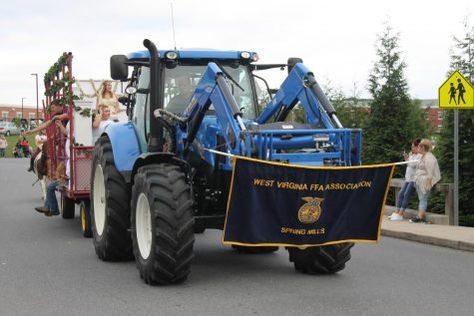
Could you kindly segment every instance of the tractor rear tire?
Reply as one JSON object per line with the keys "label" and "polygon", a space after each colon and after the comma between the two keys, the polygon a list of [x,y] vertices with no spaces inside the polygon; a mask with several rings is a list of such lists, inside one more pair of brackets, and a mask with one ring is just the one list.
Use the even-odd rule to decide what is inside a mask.
{"label": "tractor rear tire", "polygon": [[88,200],[82,200],[80,203],[80,211],[81,225],[82,233],[85,238],[91,238],[92,236],[92,227],[91,223],[90,206],[90,201]]}
{"label": "tractor rear tire", "polygon": [[232,245],[232,248],[236,249],[239,253],[246,254],[265,254],[272,253],[278,251],[279,247],[273,246],[256,247],[252,247],[236,245]]}
{"label": "tractor rear tire", "polygon": [[346,262],[350,260],[351,256],[350,251],[354,244],[352,243],[344,243],[342,244],[307,248],[303,250],[298,248],[287,248],[289,253],[289,260],[294,263],[296,271],[307,274],[332,274],[344,269]]}
{"label": "tractor rear tire", "polygon": [[193,255],[194,233],[193,200],[190,184],[186,183],[185,175],[178,166],[166,163],[148,165],[140,168],[135,175],[132,193],[132,213],[131,217],[132,229],[133,250],[140,275],[144,282],[151,285],[157,284],[164,285],[183,282],[189,276]]}
{"label": "tractor rear tire", "polygon": [[75,201],[72,199],[68,198],[65,194],[61,193],[61,205],[60,205],[62,217],[64,219],[73,219],[75,215]]}
{"label": "tractor rear tire", "polygon": [[133,258],[132,247],[132,243],[129,230],[130,228],[130,194],[128,186],[121,174],[116,169],[110,141],[107,136],[102,136],[96,143],[93,154],[91,181],[91,213],[93,237],[93,241],[96,253],[99,258],[104,261],[112,261],[129,260]]}

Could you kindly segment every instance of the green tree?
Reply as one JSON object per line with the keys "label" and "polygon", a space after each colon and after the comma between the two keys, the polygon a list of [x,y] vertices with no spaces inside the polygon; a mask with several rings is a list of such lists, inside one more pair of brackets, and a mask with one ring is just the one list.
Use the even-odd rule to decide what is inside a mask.
{"label": "green tree", "polygon": [[[474,226],[474,204],[472,198],[474,195],[474,166],[472,162],[474,155],[474,110],[459,110],[459,201],[460,225]],[[454,37],[454,46],[450,57],[451,61],[448,76],[455,70],[458,70],[472,83],[474,79],[474,27],[469,27],[469,23],[465,22],[465,33],[462,38]],[[454,148],[454,115],[452,110],[446,110],[444,113],[443,126],[435,153],[438,159],[444,182],[453,182]]]}
{"label": "green tree", "polygon": [[[408,150],[412,139],[423,136],[426,131],[426,125],[418,103],[412,101],[409,95],[407,82],[404,75],[405,63],[401,58],[401,53],[399,47],[399,33],[394,34],[391,27],[387,25],[382,33],[378,38],[376,53],[378,58],[369,77],[369,90],[373,99],[370,103],[370,114],[364,125],[364,146],[363,151],[365,164],[370,163],[397,162],[401,160],[403,150]],[[402,175],[402,168],[397,168],[398,175]]]}
{"label": "green tree", "polygon": [[367,116],[367,110],[365,107],[361,107],[359,103],[359,96],[355,82],[354,85],[353,97],[347,97],[340,87],[333,87],[329,81],[322,86],[327,97],[330,101],[336,111],[337,116],[343,127],[348,128],[359,128],[362,126],[362,122]]}
{"label": "green tree", "polygon": [[14,123],[17,128],[21,128],[21,119],[17,117],[15,117],[14,119],[13,117],[12,123]]}

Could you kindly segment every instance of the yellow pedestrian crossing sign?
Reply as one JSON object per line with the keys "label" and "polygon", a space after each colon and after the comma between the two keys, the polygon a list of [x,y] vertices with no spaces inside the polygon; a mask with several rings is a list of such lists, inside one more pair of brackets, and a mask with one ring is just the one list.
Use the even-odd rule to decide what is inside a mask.
{"label": "yellow pedestrian crossing sign", "polygon": [[438,98],[439,102],[439,107],[442,109],[474,109],[474,88],[470,82],[457,70],[452,73],[452,74],[439,88],[439,94]]}

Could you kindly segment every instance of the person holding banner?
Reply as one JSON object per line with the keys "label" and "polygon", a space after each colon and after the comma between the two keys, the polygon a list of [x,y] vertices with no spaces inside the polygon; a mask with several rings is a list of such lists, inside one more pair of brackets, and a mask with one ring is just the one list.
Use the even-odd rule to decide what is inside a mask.
{"label": "person holding banner", "polygon": [[417,169],[415,175],[415,186],[418,194],[419,204],[418,215],[409,221],[413,223],[426,223],[426,213],[429,195],[432,188],[441,178],[439,167],[437,160],[431,152],[432,145],[430,141],[426,139],[422,139],[418,147],[421,158],[417,165]]}
{"label": "person holding banner", "polygon": [[416,167],[418,162],[421,158],[421,154],[419,152],[418,147],[421,140],[419,139],[414,139],[411,145],[411,152],[408,154],[404,153],[404,159],[408,162],[406,171],[405,176],[405,181],[398,195],[396,205],[397,209],[389,216],[389,220],[396,221],[402,221],[404,217],[404,212],[408,205],[411,194],[415,186],[415,179]]}

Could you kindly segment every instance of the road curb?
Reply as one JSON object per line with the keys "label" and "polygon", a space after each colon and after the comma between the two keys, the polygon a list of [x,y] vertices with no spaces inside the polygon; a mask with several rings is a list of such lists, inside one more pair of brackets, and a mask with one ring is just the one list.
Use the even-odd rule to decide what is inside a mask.
{"label": "road curb", "polygon": [[382,229],[382,235],[385,236],[403,239],[429,244],[461,250],[474,252],[474,242],[469,242],[458,240],[453,240],[431,236],[428,236],[410,232],[393,230],[389,229]]}

